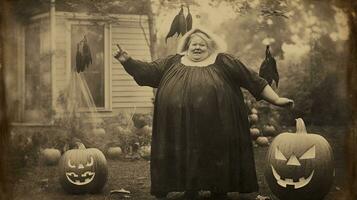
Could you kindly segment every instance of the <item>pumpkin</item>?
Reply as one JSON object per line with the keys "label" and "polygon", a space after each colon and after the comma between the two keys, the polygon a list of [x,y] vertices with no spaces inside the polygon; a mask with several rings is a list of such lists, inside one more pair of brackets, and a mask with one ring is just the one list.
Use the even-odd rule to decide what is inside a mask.
{"label": "pumpkin", "polygon": [[115,133],[119,135],[129,135],[133,132],[128,128],[125,128],[121,126],[117,126],[115,129]]}
{"label": "pumpkin", "polygon": [[274,126],[272,125],[264,125],[262,131],[264,136],[275,136],[276,134],[276,130]]}
{"label": "pumpkin", "polygon": [[252,101],[250,100],[244,100],[244,101],[248,108],[250,108],[252,105]]}
{"label": "pumpkin", "polygon": [[265,169],[265,177],[272,192],[279,198],[283,200],[287,199],[292,200],[320,200],[327,194],[332,184],[334,171],[333,164],[333,156],[330,145],[322,136],[315,134],[306,132],[305,124],[301,118],[296,120],[296,133],[291,133],[287,132],[279,135],[274,139],[268,151],[267,158],[267,162],[268,164]]}
{"label": "pumpkin", "polygon": [[269,141],[267,137],[261,136],[256,139],[256,143],[260,146],[269,146]]}
{"label": "pumpkin", "polygon": [[250,133],[251,137],[253,140],[257,139],[260,135],[260,130],[257,128],[250,128]]}
{"label": "pumpkin", "polygon": [[107,151],[108,158],[115,159],[117,159],[121,157],[123,152],[121,151],[123,150],[119,147],[109,147]]}
{"label": "pumpkin", "polygon": [[107,180],[108,172],[106,159],[103,153],[99,150],[95,148],[80,148],[66,151],[64,155],[61,157],[59,165],[59,181],[62,187],[66,192],[71,193],[77,194],[88,193],[95,193],[100,191],[104,186]]}
{"label": "pumpkin", "polygon": [[147,125],[146,125],[143,127],[135,130],[134,133],[139,136],[148,136],[152,134],[152,128]]}
{"label": "pumpkin", "polygon": [[61,156],[61,152],[57,149],[51,148],[47,148],[43,150],[42,149],[41,153],[44,159],[45,164],[49,165],[53,165],[57,164]]}
{"label": "pumpkin", "polygon": [[147,122],[145,116],[142,114],[134,114],[132,119],[134,126],[135,127],[137,128],[141,128],[147,125]]}
{"label": "pumpkin", "polygon": [[258,110],[256,108],[252,108],[251,110],[251,114],[258,114]]}
{"label": "pumpkin", "polygon": [[104,129],[102,128],[96,128],[92,130],[94,135],[97,136],[104,136],[106,133]]}
{"label": "pumpkin", "polygon": [[250,114],[248,119],[249,119],[250,124],[254,124],[258,122],[258,118],[259,119],[257,114]]}
{"label": "pumpkin", "polygon": [[138,150],[140,156],[145,159],[148,160],[150,160],[151,150],[151,146],[149,145],[145,146],[143,146],[139,148],[139,152]]}

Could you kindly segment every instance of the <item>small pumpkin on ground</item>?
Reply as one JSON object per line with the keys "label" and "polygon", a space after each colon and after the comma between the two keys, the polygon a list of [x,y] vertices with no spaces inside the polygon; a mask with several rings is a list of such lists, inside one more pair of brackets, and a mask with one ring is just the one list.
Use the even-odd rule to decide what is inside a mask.
{"label": "small pumpkin on ground", "polygon": [[250,100],[244,100],[244,101],[248,108],[251,108],[252,106],[252,101]]}
{"label": "small pumpkin on ground", "polygon": [[252,124],[256,124],[258,122],[258,118],[259,119],[257,114],[250,114],[248,117],[248,119],[251,125]]}
{"label": "small pumpkin on ground", "polygon": [[152,133],[152,127],[151,127],[147,125],[146,125],[141,128],[136,129],[134,132],[136,135],[141,136],[150,136]]}
{"label": "small pumpkin on ground", "polygon": [[148,125],[147,121],[144,115],[142,114],[134,114],[132,119],[134,126],[134,127],[139,128],[141,128],[147,125]]}
{"label": "small pumpkin on ground", "polygon": [[260,130],[257,128],[250,128],[250,134],[252,139],[255,140],[260,136]]}
{"label": "small pumpkin on ground", "polygon": [[256,108],[252,108],[251,110],[251,114],[258,114],[258,110]]}
{"label": "small pumpkin on ground", "polygon": [[123,153],[121,148],[119,147],[109,147],[107,151],[107,154],[108,158],[113,159],[118,159],[122,157]]}
{"label": "small pumpkin on ground", "polygon": [[96,128],[92,130],[94,135],[97,136],[103,136],[107,133],[106,132],[103,128]]}
{"label": "small pumpkin on ground", "polygon": [[45,164],[48,165],[53,165],[57,164],[61,156],[61,152],[57,149],[51,148],[47,148],[43,150],[42,149],[41,153],[44,159]]}
{"label": "small pumpkin on ground", "polygon": [[82,143],[80,149],[73,149],[69,150],[61,157],[59,165],[59,181],[62,187],[66,192],[75,194],[90,193],[96,193],[100,191],[104,186],[107,180],[108,172],[106,159],[103,153],[99,150],[95,148],[90,148],[86,149]]}
{"label": "small pumpkin on ground", "polygon": [[139,152],[138,150],[140,156],[145,159],[148,160],[150,160],[151,150],[151,146],[149,145],[145,146],[143,146],[139,148]]}
{"label": "small pumpkin on ground", "polygon": [[264,125],[262,131],[264,136],[275,136],[276,134],[276,130],[274,126],[269,124],[268,125]]}
{"label": "small pumpkin on ground", "polygon": [[115,133],[118,135],[128,135],[132,134],[132,132],[129,128],[125,128],[121,126],[119,126],[115,128]]}
{"label": "small pumpkin on ground", "polygon": [[268,138],[263,136],[261,136],[256,139],[256,143],[260,146],[269,146],[270,143],[269,142]]}
{"label": "small pumpkin on ground", "polygon": [[268,151],[267,158],[267,165],[265,171],[265,177],[272,192],[280,199],[299,200],[321,200],[329,191],[332,184],[334,171],[333,162],[333,156],[331,148],[329,144],[322,136],[311,133],[307,133],[303,120],[300,117],[296,122],[296,133],[290,133],[288,132],[280,134],[274,139]]}

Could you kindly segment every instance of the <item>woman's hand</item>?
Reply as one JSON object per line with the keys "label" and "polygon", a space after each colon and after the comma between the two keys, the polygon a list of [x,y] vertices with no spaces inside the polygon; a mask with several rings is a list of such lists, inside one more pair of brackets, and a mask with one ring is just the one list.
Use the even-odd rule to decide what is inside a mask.
{"label": "woman's hand", "polygon": [[276,99],[274,103],[275,105],[283,107],[293,108],[294,106],[294,101],[290,99],[282,97],[280,97]]}
{"label": "woman's hand", "polygon": [[121,63],[127,61],[130,57],[127,52],[122,49],[119,45],[118,43],[117,45],[118,49],[115,51],[113,53],[114,58],[115,58],[121,62]]}
{"label": "woman's hand", "polygon": [[292,108],[294,107],[294,101],[290,99],[282,97],[279,97],[269,85],[265,85],[267,86],[263,89],[261,96],[264,97],[262,98],[268,102],[277,106]]}

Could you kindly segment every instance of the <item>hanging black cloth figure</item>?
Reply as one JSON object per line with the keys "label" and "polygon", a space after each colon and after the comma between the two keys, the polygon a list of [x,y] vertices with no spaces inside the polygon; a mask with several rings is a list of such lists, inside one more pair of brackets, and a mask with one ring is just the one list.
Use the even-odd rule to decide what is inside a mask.
{"label": "hanging black cloth figure", "polygon": [[[181,35],[179,34],[184,35],[187,31],[187,24],[183,11],[183,6],[181,6],[181,8],[179,12],[175,17],[172,22],[170,29],[165,39],[166,44],[167,43],[167,39],[170,37],[174,36],[177,32],[178,35],[177,36]],[[191,27],[192,25],[192,15],[191,17],[191,22],[188,23],[191,23]]]}
{"label": "hanging black cloth figure", "polygon": [[187,6],[188,12],[187,17],[186,15],[186,19],[187,31],[190,31],[192,28],[192,24],[193,20],[192,22],[192,16],[190,12],[189,6]]}
{"label": "hanging black cloth figure", "polygon": [[82,53],[83,57],[83,70],[82,70],[83,72],[85,67],[88,68],[89,64],[92,64],[92,60],[90,48],[87,42],[87,40],[86,36],[84,36],[83,45]]}
{"label": "hanging black cloth figure", "polygon": [[273,80],[275,81],[276,85],[277,88],[278,86],[279,78],[279,74],[278,74],[276,62],[274,58],[271,54],[269,49],[269,45],[267,45],[266,50],[266,55],[265,59],[260,66],[259,75],[266,80],[270,84],[268,85],[272,85]]}
{"label": "hanging black cloth figure", "polygon": [[83,66],[83,58],[82,54],[79,49],[80,43],[78,43],[77,46],[76,61],[76,71],[79,73],[82,71],[84,67]]}

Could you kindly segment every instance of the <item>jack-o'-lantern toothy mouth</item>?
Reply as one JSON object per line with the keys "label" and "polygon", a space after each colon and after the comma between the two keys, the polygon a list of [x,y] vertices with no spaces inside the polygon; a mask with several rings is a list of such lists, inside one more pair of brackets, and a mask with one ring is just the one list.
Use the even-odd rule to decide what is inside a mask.
{"label": "jack-o'-lantern toothy mouth", "polygon": [[94,179],[95,175],[95,173],[93,172],[87,171],[79,175],[73,172],[67,172],[66,175],[67,178],[72,184],[77,185],[84,185],[89,183]]}
{"label": "jack-o'-lantern toothy mouth", "polygon": [[298,189],[303,187],[307,185],[311,180],[313,176],[314,172],[314,169],[308,178],[301,177],[298,181],[295,181],[292,179],[287,178],[283,179],[276,171],[272,165],[271,166],[274,177],[277,181],[278,185],[279,185],[285,188],[289,185],[294,187],[294,189]]}

